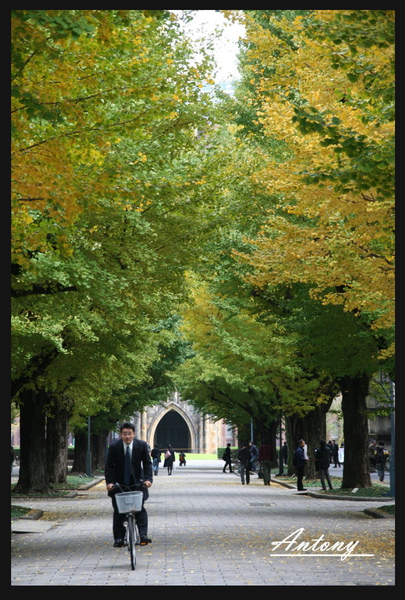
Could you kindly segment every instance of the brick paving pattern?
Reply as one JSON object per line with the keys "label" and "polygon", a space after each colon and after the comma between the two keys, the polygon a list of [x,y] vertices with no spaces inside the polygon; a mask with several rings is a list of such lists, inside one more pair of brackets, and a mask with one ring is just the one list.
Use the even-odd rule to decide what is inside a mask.
{"label": "brick paving pattern", "polygon": [[[249,485],[242,486],[237,475],[222,472],[222,461],[188,461],[186,467],[177,467],[171,477],[162,468],[152,487],[147,505],[149,520],[149,534],[154,543],[137,549],[137,570],[131,571],[128,551],[124,548],[113,548],[111,503],[102,482],[72,498],[64,499],[12,500],[16,504],[43,510],[44,514],[37,523],[39,531],[12,533],[11,586],[18,586],[262,586],[395,586],[394,550],[395,522],[393,518],[373,518],[365,513],[365,509],[376,507],[373,501],[346,501],[319,499],[276,484],[267,487],[254,475]],[[309,550],[298,556],[284,546],[275,550],[272,542],[281,541],[302,527],[301,541],[322,540],[332,542],[358,542],[353,553],[374,555],[342,559],[335,555],[328,556]],[[288,553],[287,557],[275,557],[274,553]]]}

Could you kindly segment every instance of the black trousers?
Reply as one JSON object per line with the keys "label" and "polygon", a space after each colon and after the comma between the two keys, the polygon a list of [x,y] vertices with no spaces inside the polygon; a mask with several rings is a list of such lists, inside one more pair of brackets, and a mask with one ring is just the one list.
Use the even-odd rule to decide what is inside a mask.
{"label": "black trousers", "polygon": [[302,491],[303,489],[303,482],[304,472],[305,466],[298,466],[297,468],[296,466],[297,478],[297,489],[298,491]]}
{"label": "black trousers", "polygon": [[[123,539],[125,532],[125,528],[124,523],[127,515],[119,513],[117,507],[115,497],[115,493],[112,497],[112,503],[114,511],[113,516],[113,533],[114,539]],[[144,507],[144,502],[143,502],[141,511],[135,513],[135,521],[138,527],[139,532],[140,536],[147,535],[148,529],[148,517],[146,509]]]}
{"label": "black trousers", "polygon": [[250,484],[250,461],[246,462],[248,463],[241,463],[240,466],[240,471],[241,481],[243,485],[245,482],[245,477],[246,479],[246,484]]}
{"label": "black trousers", "polygon": [[232,472],[232,464],[231,459],[225,461],[225,466],[224,464],[223,471],[225,472],[227,466],[229,466],[229,471]]}

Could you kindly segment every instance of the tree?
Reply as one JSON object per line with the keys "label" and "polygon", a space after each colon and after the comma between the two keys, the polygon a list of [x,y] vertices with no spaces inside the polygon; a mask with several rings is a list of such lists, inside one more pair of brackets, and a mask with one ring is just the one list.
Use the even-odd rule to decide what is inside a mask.
{"label": "tree", "polygon": [[[351,364],[347,364],[337,377],[345,398],[345,445],[347,449],[343,487],[361,487],[369,484],[366,456],[367,432],[365,417],[367,382],[372,374],[393,357],[394,295],[393,183],[394,155],[393,137],[394,133],[393,93],[394,87],[394,11],[344,11],[260,11],[260,20],[255,10],[247,20],[247,49],[244,61],[245,77],[250,86],[245,103],[255,107],[257,125],[266,166],[254,174],[254,184],[274,199],[259,235],[249,238],[251,250],[234,254],[254,268],[248,280],[260,290],[273,290],[283,286],[307,285],[308,299],[316,299],[321,306],[333,305],[343,310],[353,322],[354,347],[360,351]],[[272,154],[264,147],[263,136],[285,148],[283,153]],[[345,348],[347,341],[339,330],[340,352]],[[247,132],[248,136],[256,135],[251,127]]]}
{"label": "tree", "polygon": [[[113,393],[118,406],[118,392],[147,380],[150,368],[158,358],[163,334],[154,328],[184,298],[183,271],[196,252],[195,243],[212,228],[212,212],[204,217],[201,208],[208,200],[212,206],[217,201],[220,176],[209,182],[204,173],[207,163],[225,156],[225,151],[207,152],[209,125],[206,115],[216,115],[210,96],[202,89],[208,78],[209,60],[204,54],[196,65],[192,49],[170,14],[163,11],[35,11],[13,11],[13,28],[12,285],[13,398],[18,402],[25,396],[25,408],[30,415],[27,397],[50,396],[40,403],[42,413],[36,439],[43,439],[48,408],[56,397],[60,403],[66,398],[76,416],[88,417],[107,407]],[[31,436],[22,436],[22,457],[32,454]],[[30,489],[31,468],[21,469],[27,476],[19,488]],[[49,480],[44,468],[39,488],[46,490]],[[202,148],[206,163],[198,159]]]}
{"label": "tree", "polygon": [[[189,277],[193,302],[186,306],[183,313],[184,322],[183,329],[196,355],[185,362],[175,373],[177,384],[198,408],[241,429],[253,422],[257,438],[262,440],[270,437],[275,448],[275,434],[281,410],[288,418],[293,415],[303,416],[311,413],[313,422],[316,415],[324,415],[327,409],[319,410],[320,406],[332,400],[331,392],[325,389],[330,378],[317,376],[304,368],[298,354],[299,343],[292,331],[290,335],[286,327],[268,312],[264,314],[263,305],[253,302],[250,286],[237,277],[233,269],[227,269],[224,265],[206,281],[202,281],[195,275]],[[308,444],[313,448],[319,438],[319,431],[314,428]]]}
{"label": "tree", "polygon": [[[266,135],[283,141],[289,150],[283,158],[268,156],[267,167],[254,176],[258,184],[279,196],[279,201],[270,213],[261,235],[256,241],[257,284],[265,286],[270,277],[272,282],[303,281],[312,283],[311,295],[342,306],[347,311],[365,312],[372,316],[372,327],[377,330],[392,327],[394,318],[393,214],[394,124],[393,100],[394,86],[394,11],[350,11],[313,11],[290,21],[281,10],[279,16],[267,15],[267,27],[248,20],[248,28],[251,45],[247,53],[251,60],[252,82],[259,104],[257,119]],[[281,265],[289,264],[288,274]]]}

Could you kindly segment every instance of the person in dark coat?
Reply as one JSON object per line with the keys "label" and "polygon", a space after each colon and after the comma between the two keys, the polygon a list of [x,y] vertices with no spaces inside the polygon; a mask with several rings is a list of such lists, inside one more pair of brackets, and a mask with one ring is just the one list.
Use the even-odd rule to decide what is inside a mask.
{"label": "person in dark coat", "polygon": [[161,453],[158,445],[156,444],[155,443],[153,450],[151,451],[152,465],[154,477],[158,475],[159,468],[159,465],[161,461]]}
{"label": "person in dark coat", "polygon": [[231,445],[232,444],[228,443],[225,449],[224,453],[223,458],[225,462],[223,469],[224,474],[226,471],[226,467],[229,466],[229,472],[232,473],[231,451]]}
{"label": "person in dark coat", "polygon": [[175,453],[171,446],[169,444],[165,453],[165,458],[163,466],[165,469],[166,467],[168,471],[168,475],[172,474],[173,465],[175,461]]}
{"label": "person in dark coat", "polygon": [[284,464],[284,465],[288,465],[288,447],[286,442],[284,442],[282,449],[282,457]]}
{"label": "person in dark coat", "polygon": [[338,444],[334,441],[333,440],[332,447],[332,456],[334,464],[334,468],[340,467],[339,454],[339,449]]}
{"label": "person in dark coat", "polygon": [[270,485],[271,479],[271,469],[273,457],[271,445],[265,444],[261,444],[259,450],[259,460],[263,473],[263,479],[264,485]]}
{"label": "person in dark coat", "polygon": [[331,440],[329,440],[326,445],[327,449],[328,448],[330,455],[330,463],[331,465],[333,461],[332,450],[332,445],[333,445]]}
{"label": "person in dark coat", "polygon": [[306,491],[306,488],[303,487],[303,480],[305,467],[308,461],[308,460],[305,456],[305,450],[304,452],[305,443],[305,439],[299,439],[298,446],[296,450],[297,458],[297,464],[296,468],[297,474],[297,491]]}
{"label": "person in dark coat", "polygon": [[[123,491],[127,486],[136,487],[143,481],[143,499],[142,510],[135,513],[135,520],[139,530],[141,545],[146,545],[152,541],[147,535],[148,531],[148,516],[143,503],[149,498],[148,488],[152,485],[153,480],[152,463],[146,442],[135,438],[135,428],[133,424],[125,422],[120,426],[120,439],[109,446],[105,464],[105,478],[108,494],[111,498],[114,511],[113,522],[114,547],[120,547],[124,545],[125,528],[124,524],[125,514],[119,513],[115,498],[115,494],[121,491],[115,487],[116,483],[124,486]],[[128,451],[130,462],[128,474],[125,468],[125,456]]]}
{"label": "person in dark coat", "polygon": [[385,444],[383,441],[379,441],[376,448],[376,467],[380,482],[384,482],[384,476],[385,466],[388,455],[385,451]]}
{"label": "person in dark coat", "polygon": [[316,450],[315,455],[315,468],[319,473],[323,490],[326,490],[325,478],[328,484],[329,489],[333,489],[329,473],[330,459],[330,454],[326,444],[326,440],[320,440],[320,447]]}
{"label": "person in dark coat", "polygon": [[369,462],[370,472],[372,473],[376,472],[376,442],[375,440],[371,440],[368,449]]}
{"label": "person in dark coat", "polygon": [[249,445],[251,457],[250,462],[250,468],[252,472],[256,472],[256,464],[259,458],[259,451],[256,445],[253,441],[249,441]]}
{"label": "person in dark coat", "polygon": [[245,485],[245,477],[246,479],[246,484],[250,483],[250,466],[251,456],[250,449],[247,443],[243,443],[238,453],[238,459],[240,463],[240,473],[242,485]]}

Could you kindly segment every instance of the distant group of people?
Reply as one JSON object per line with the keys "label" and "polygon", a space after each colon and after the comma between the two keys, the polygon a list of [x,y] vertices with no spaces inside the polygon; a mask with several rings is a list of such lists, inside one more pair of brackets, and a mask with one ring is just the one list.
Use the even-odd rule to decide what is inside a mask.
{"label": "distant group of people", "polygon": [[[251,474],[258,474],[263,479],[264,485],[270,485],[271,477],[271,469],[273,457],[271,445],[266,444],[262,444],[259,449],[253,441],[242,443],[237,455],[239,463],[239,470],[242,485],[249,484]],[[232,472],[232,467],[230,443],[228,443],[223,458],[225,461],[223,471],[224,473],[229,464],[229,472]],[[260,466],[258,471],[258,462]]]}
{"label": "distant group of people", "polygon": [[379,441],[377,445],[376,440],[371,440],[368,451],[369,457],[369,464],[370,472],[377,472],[380,481],[383,482],[386,462],[388,458],[388,453],[385,448],[385,441]]}
{"label": "distant group of people", "polygon": [[[242,443],[237,455],[239,466],[240,476],[242,485],[249,484],[251,475],[257,473],[257,464],[260,464],[259,475],[263,480],[264,485],[271,485],[271,469],[273,461],[273,452],[270,444],[262,444],[258,449],[254,441]],[[330,463],[334,463],[334,467],[340,467],[338,444],[334,441],[326,442],[325,440],[321,440],[319,448],[316,449],[315,456],[315,461],[316,469],[319,474],[323,490],[327,489],[326,485],[333,490],[329,472]],[[298,441],[298,446],[294,453],[293,463],[296,469],[297,479],[297,487],[298,491],[307,491],[303,486],[305,468],[308,462],[307,447],[304,439]],[[224,463],[223,473],[229,465],[229,472],[232,472],[231,448],[229,443],[228,443],[223,456]],[[281,459],[287,466],[288,462],[288,447],[286,442],[284,442],[281,451]]]}
{"label": "distant group of people", "polygon": [[[339,459],[339,449],[338,444],[334,441],[330,441],[320,440],[320,446],[315,451],[315,469],[319,474],[323,491],[327,489],[326,484],[328,484],[329,489],[333,489],[329,473],[329,466],[334,463],[333,469],[341,466]],[[369,456],[370,472],[377,472],[381,482],[383,482],[386,463],[388,457],[388,453],[385,448],[385,442],[372,440],[369,446]],[[297,491],[306,491],[303,484],[304,471],[309,459],[306,450],[306,445],[305,440],[301,439],[298,443],[298,447],[294,453],[293,464],[296,468],[297,480]],[[341,447],[345,447],[342,443]]]}
{"label": "distant group of people", "polygon": [[[322,489],[327,490],[326,483],[330,489],[334,489],[333,488],[329,472],[330,465],[334,462],[334,468],[340,465],[338,453],[339,448],[337,443],[334,441],[327,442],[322,439],[318,448],[317,447],[314,454],[315,470],[319,475],[321,482]],[[300,439],[296,450],[293,457],[293,464],[296,468],[297,480],[297,491],[307,491],[303,486],[303,480],[306,466],[309,460],[306,443],[304,439]]]}
{"label": "distant group of people", "polygon": [[[239,466],[240,476],[242,485],[250,484],[250,475],[257,473],[257,464],[260,464],[259,475],[263,480],[264,485],[270,485],[271,479],[271,469],[273,461],[273,452],[270,444],[262,444],[258,449],[254,441],[242,443],[237,455]],[[328,442],[321,440],[319,448],[316,449],[315,456],[315,460],[316,470],[319,474],[323,490],[327,489],[326,485],[333,490],[329,473],[329,469],[331,464],[336,468],[341,466],[339,458],[339,446],[333,439]],[[309,459],[307,453],[307,447],[304,439],[298,441],[298,446],[294,453],[294,458],[293,462],[296,469],[297,477],[297,487],[298,491],[307,491],[303,486],[304,471]],[[223,455],[224,464],[223,471],[224,473],[229,466],[229,472],[232,472],[231,445],[228,443]],[[286,466],[288,463],[288,447],[286,442],[284,442],[280,454],[280,459]]]}
{"label": "distant group of people", "polygon": [[341,466],[341,464],[339,460],[339,447],[337,443],[333,440],[328,440],[330,441],[326,444],[325,442],[325,447],[329,450],[330,458],[330,463],[334,463],[333,469]]}
{"label": "distant group of people", "polygon": [[[166,468],[168,475],[172,475],[174,464],[176,459],[175,452],[171,446],[172,445],[168,445],[164,453],[164,457],[163,468]],[[156,444],[151,452],[152,464],[153,472],[154,476],[158,476],[161,460],[162,462],[160,446]],[[186,455],[182,450],[179,454],[179,466],[186,466]]]}

